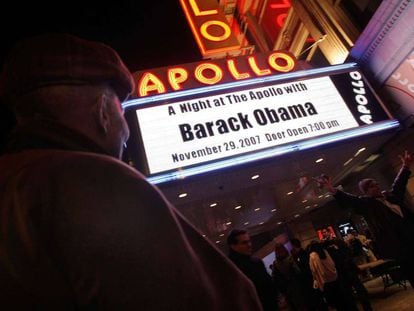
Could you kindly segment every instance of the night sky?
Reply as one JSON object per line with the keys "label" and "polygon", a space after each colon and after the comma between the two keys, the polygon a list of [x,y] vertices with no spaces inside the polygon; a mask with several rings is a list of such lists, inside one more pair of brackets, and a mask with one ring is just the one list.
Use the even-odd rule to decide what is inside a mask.
{"label": "night sky", "polygon": [[60,1],[50,2],[34,1],[18,3],[1,10],[0,27],[2,44],[1,49],[1,60],[2,64],[7,51],[14,42],[21,37],[46,32],[68,32],[85,38],[101,41],[110,45],[118,51],[131,71],[200,60],[200,55],[178,0],[157,1],[119,0],[109,3],[84,0],[84,4],[79,1]]}
{"label": "night sky", "polygon": [[[3,67],[4,60],[10,48],[21,38],[32,35],[50,32],[67,32],[88,39],[100,41],[113,47],[120,55],[131,72],[138,70],[197,61],[202,59],[178,0],[167,0],[161,1],[123,0],[111,1],[110,3],[84,0],[84,1],[12,1],[5,8],[3,4],[0,15],[0,33],[2,43],[0,49],[0,66]],[[0,102],[0,148],[3,144],[5,137],[13,124],[12,117]]]}

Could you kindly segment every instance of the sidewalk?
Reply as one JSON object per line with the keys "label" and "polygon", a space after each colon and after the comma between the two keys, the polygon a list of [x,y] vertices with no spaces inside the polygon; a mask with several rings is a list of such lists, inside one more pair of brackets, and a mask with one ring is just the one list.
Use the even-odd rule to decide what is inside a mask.
{"label": "sidewalk", "polygon": [[[365,282],[363,282],[369,293],[369,297],[372,307],[374,311],[414,311],[414,290],[407,281],[406,284],[408,289],[404,289],[403,287],[396,284],[388,287],[384,290],[384,285],[381,277],[378,277]],[[287,306],[285,301],[281,301],[279,306],[281,311],[287,311],[291,310]],[[359,311],[363,311],[363,307],[358,304]]]}
{"label": "sidewalk", "polygon": [[[407,289],[404,289],[403,287],[396,284],[386,288],[385,291],[381,277],[377,277],[364,283],[369,293],[369,297],[374,311],[414,311],[414,290],[407,281]],[[361,306],[359,310],[362,310]]]}

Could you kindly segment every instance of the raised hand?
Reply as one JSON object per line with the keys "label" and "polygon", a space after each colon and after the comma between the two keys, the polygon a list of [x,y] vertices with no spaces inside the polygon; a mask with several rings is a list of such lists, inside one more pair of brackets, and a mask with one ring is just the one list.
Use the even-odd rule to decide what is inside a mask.
{"label": "raised hand", "polygon": [[328,191],[334,193],[336,192],[336,188],[334,187],[333,186],[331,182],[331,178],[328,176],[324,174],[319,175],[321,176],[313,177],[313,181],[314,179],[316,181],[319,188],[324,188]]}
{"label": "raised hand", "polygon": [[409,167],[412,162],[413,158],[413,156],[414,155],[410,154],[406,149],[402,155],[399,155],[399,157],[401,160],[403,166],[408,167]]}

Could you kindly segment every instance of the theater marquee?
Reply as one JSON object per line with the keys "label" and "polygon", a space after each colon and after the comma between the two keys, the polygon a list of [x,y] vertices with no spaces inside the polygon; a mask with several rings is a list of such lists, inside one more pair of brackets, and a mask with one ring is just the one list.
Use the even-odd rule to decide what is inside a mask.
{"label": "theater marquee", "polygon": [[276,75],[201,88],[194,91],[188,91],[152,96],[146,100],[142,98],[125,104],[127,111],[126,115],[132,130],[132,135],[128,147],[141,157],[139,169],[144,171],[153,182],[160,182],[198,173],[266,158],[285,153],[386,129],[398,127],[398,122],[392,120],[371,90],[361,74],[354,65],[339,65],[328,68],[294,72],[277,76]]}

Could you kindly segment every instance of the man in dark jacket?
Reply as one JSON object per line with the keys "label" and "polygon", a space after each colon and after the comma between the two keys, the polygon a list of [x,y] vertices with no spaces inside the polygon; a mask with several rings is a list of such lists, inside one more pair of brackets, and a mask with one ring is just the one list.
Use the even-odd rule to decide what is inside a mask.
{"label": "man in dark jacket", "polygon": [[309,311],[327,311],[328,307],[324,300],[321,292],[313,287],[313,277],[312,273],[310,269],[309,260],[309,253],[303,248],[299,239],[294,238],[290,240],[292,247],[291,254],[295,261],[299,267],[301,272],[301,277],[303,284],[304,291],[305,299],[307,303],[307,307]]}
{"label": "man in dark jacket", "polygon": [[228,234],[227,243],[229,247],[229,257],[253,283],[256,289],[264,310],[265,311],[273,311],[278,310],[277,299],[277,293],[270,276],[267,272],[262,260],[258,258],[252,257],[252,243],[249,234],[244,230],[234,229]]}
{"label": "man in dark jacket", "polygon": [[[260,310],[260,303],[250,281],[223,255],[196,230],[164,197],[156,188],[147,183],[143,175],[119,160],[123,145],[129,134],[120,103],[133,91],[134,82],[131,75],[115,51],[105,45],[62,34],[53,34],[26,39],[16,46],[6,63],[0,86],[3,98],[16,113],[17,125],[5,154],[0,159],[0,305],[3,310],[247,310]],[[168,242],[160,243],[160,236],[168,237]]]}
{"label": "man in dark jacket", "polygon": [[346,243],[342,239],[336,238],[331,238],[333,239],[323,241],[322,244],[324,248],[328,251],[334,262],[338,275],[338,279],[341,284],[344,294],[346,298],[345,302],[347,311],[358,310],[355,299],[354,294],[355,293],[362,306],[364,311],[372,311],[372,307],[368,297],[368,292],[358,275],[359,270],[357,266],[353,261],[351,255],[351,251]]}
{"label": "man in dark jacket", "polygon": [[393,183],[390,191],[381,191],[378,184],[374,179],[368,178],[360,181],[359,186],[362,196],[357,196],[347,193],[335,188],[331,183],[329,177],[325,176],[321,176],[317,181],[329,191],[333,193],[335,198],[341,205],[353,208],[355,212],[363,216],[366,220],[377,242],[378,252],[381,257],[385,259],[397,259],[411,285],[414,286],[414,216],[412,212],[404,206],[404,195],[408,179],[411,173],[409,167],[412,162],[412,155],[406,151],[400,157],[402,162],[402,166]]}

